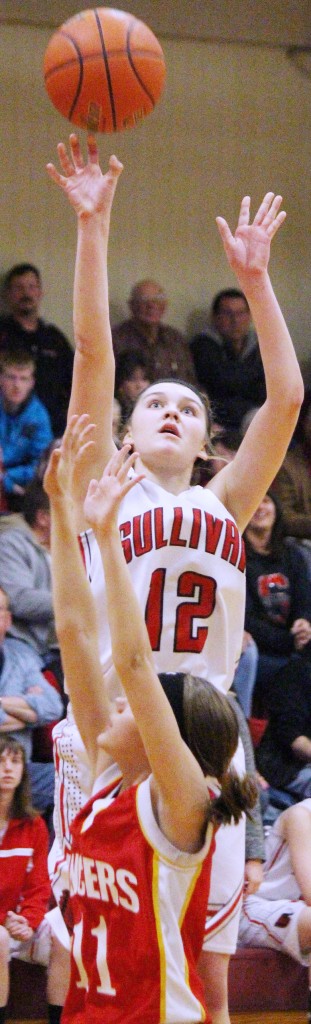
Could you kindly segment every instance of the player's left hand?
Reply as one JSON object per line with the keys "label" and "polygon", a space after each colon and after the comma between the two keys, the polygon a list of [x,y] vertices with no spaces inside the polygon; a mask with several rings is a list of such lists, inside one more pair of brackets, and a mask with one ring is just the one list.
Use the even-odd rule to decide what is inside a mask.
{"label": "player's left hand", "polygon": [[282,197],[269,191],[265,196],[254,218],[253,223],[250,223],[250,197],[246,196],[242,199],[237,228],[233,236],[226,221],[221,217],[217,217],[216,221],[223,243],[229,264],[241,282],[242,286],[247,279],[255,277],[267,271],[270,254],[270,245],[272,239],[285,219],[286,215],[285,211],[279,211],[282,201]]}
{"label": "player's left hand", "polygon": [[78,216],[88,216],[98,213],[106,214],[109,216],[118,179],[123,167],[115,155],[111,156],[106,174],[102,173],[99,163],[98,145],[94,136],[89,135],[87,141],[88,158],[85,163],[77,134],[71,133],[69,141],[69,152],[63,143],[58,143],[57,150],[62,173],[58,171],[53,163],[47,163],[47,172],[52,179],[65,193]]}

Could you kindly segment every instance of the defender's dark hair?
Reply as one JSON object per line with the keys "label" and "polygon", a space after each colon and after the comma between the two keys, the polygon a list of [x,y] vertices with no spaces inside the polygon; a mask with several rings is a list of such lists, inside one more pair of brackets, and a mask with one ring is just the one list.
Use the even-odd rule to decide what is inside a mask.
{"label": "defender's dark hair", "polygon": [[21,753],[23,764],[23,771],[21,780],[14,793],[8,817],[20,819],[37,817],[37,813],[32,805],[30,783],[26,761],[24,746],[13,737],[8,734],[2,734],[0,737],[0,756],[7,751],[14,753]]}
{"label": "defender's dark hair", "polygon": [[211,804],[208,818],[216,823],[230,824],[232,816],[236,824],[244,811],[248,813],[257,800],[257,788],[253,778],[245,774],[242,779],[229,766],[237,747],[239,735],[238,719],[233,708],[225,696],[218,691],[211,683],[204,679],[181,673],[160,673],[159,678],[176,718],[182,737],[198,762],[205,776],[216,777],[221,788],[220,795],[215,797]]}

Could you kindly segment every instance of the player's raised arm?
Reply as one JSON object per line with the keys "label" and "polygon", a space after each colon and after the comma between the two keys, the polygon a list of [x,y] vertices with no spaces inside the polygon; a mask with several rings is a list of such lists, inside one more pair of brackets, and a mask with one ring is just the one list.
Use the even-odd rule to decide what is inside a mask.
{"label": "player's raised arm", "polygon": [[110,158],[108,170],[104,175],[100,169],[97,142],[94,137],[89,135],[87,145],[88,153],[87,162],[83,157],[77,136],[73,133],[70,137],[69,152],[61,142],[58,146],[58,156],[61,169],[61,174],[52,163],[47,165],[49,176],[65,193],[77,216],[77,247],[75,268],[73,312],[75,352],[72,391],[68,415],[88,413],[98,429],[93,454],[81,475],[81,495],[85,496],[87,476],[100,475],[112,452],[112,413],[114,389],[114,363],[109,316],[107,257],[110,217],[115,190],[123,166],[114,155]]}
{"label": "player's raised arm", "polygon": [[[106,581],[108,618],[111,635],[113,661],[126,694],[142,739],[154,779],[154,794],[160,826],[170,840],[182,849],[200,849],[209,802],[206,785],[202,770],[181,737],[175,718],[154,668],[153,657],[143,615],[134,591],[122,549],[117,522],[117,512],[120,501],[140,477],[130,480],[128,470],[135,460],[137,452],[128,457],[129,446],[125,446],[123,450],[115,454],[106,468],[100,481],[91,481],[85,503],[86,519],[93,529],[101,551]],[[178,797],[179,792],[183,793],[182,802]]]}
{"label": "player's raised arm", "polygon": [[93,447],[94,429],[87,416],[72,418],[66,430],[61,448],[52,453],[44,480],[44,485],[50,499],[51,517],[51,547],[53,594],[56,630],[60,644],[63,668],[76,722],[89,756],[94,773],[98,759],[97,737],[99,732],[105,728],[109,720],[109,708],[99,656],[96,612],[90,587],[85,571],[77,538],[71,493],[74,474],[82,471]]}
{"label": "player's raised arm", "polygon": [[265,373],[267,397],[265,402],[252,421],[233,461],[215,477],[210,486],[218,495],[236,519],[240,529],[244,529],[275,476],[284,458],[296,424],[303,397],[303,382],[291,338],[272,286],[268,271],[271,241],[285,219],[285,212],[280,210],[282,198],[269,191],[264,198],[252,223],[250,223],[250,199],[246,196],[242,201],[237,229],[233,236],[224,218],[217,217],[217,223],[228,261],[248,301],[257,334]]}

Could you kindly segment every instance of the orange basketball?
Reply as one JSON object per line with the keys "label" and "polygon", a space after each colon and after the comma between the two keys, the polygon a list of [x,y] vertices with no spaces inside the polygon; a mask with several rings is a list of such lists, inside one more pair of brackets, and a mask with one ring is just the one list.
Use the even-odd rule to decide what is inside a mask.
{"label": "orange basketball", "polygon": [[152,31],[141,21],[129,13],[114,9],[102,7],[84,11],[71,18],[58,28],[49,41],[44,58],[44,77],[46,90],[52,102],[59,112],[77,126],[92,132],[111,132],[133,127],[152,110],[160,97],[165,81],[165,64],[162,48]]}

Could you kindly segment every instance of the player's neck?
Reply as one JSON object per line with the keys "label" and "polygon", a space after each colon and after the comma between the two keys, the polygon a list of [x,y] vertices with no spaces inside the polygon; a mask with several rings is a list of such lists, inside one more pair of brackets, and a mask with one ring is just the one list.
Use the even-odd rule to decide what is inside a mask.
{"label": "player's neck", "polygon": [[135,463],[135,472],[144,472],[146,479],[151,481],[170,493],[177,495],[188,489],[190,485],[191,475],[189,468],[173,473],[171,467],[164,464],[157,468],[150,466],[143,465],[141,470]]}

